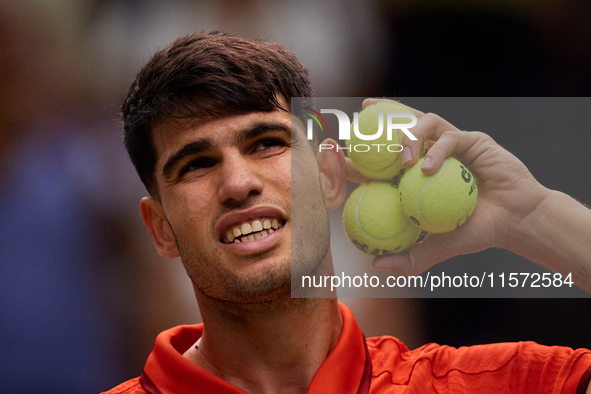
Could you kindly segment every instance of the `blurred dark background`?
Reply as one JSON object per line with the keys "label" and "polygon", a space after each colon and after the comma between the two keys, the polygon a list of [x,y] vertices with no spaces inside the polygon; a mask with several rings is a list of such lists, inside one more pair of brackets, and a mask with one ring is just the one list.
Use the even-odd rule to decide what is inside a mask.
{"label": "blurred dark background", "polygon": [[[0,317],[0,391],[10,393],[95,393],[139,375],[157,333],[174,325],[201,321],[190,284],[179,261],[168,261],[158,256],[139,218],[138,200],[146,194],[122,148],[118,108],[139,67],[157,50],[181,35],[203,30],[219,30],[272,40],[287,45],[309,68],[318,96],[471,97],[589,96],[591,88],[591,5],[585,0],[535,0],[441,1],[431,0],[316,1],[226,0],[216,1],[58,0],[0,0]],[[586,299],[346,299],[367,335],[395,334],[413,348],[432,341],[456,346],[497,341],[534,340],[544,344],[591,348],[591,303]],[[591,141],[590,129],[556,130],[556,140],[546,135],[541,143],[516,137],[521,131],[508,128],[489,133],[523,160],[542,183],[591,204],[586,149]],[[492,251],[499,260],[514,258],[507,252]]]}
{"label": "blurred dark background", "polygon": [[[471,97],[588,97],[591,92],[591,4],[583,0],[568,1],[480,2],[476,5],[467,1],[437,2],[433,1],[381,2],[388,10],[387,31],[393,42],[386,61],[392,72],[385,72],[384,95],[438,97],[444,96]],[[426,340],[457,346],[491,342],[532,340],[549,345],[565,345],[573,347],[590,347],[590,299],[422,299],[420,308],[423,314]],[[509,125],[506,129],[498,128],[492,137],[518,156],[545,186],[563,191],[588,204],[591,199],[591,189],[584,181],[573,179],[570,174],[581,176],[591,169],[585,162],[591,145],[590,126],[576,130],[556,130],[555,136],[545,134],[536,142],[526,130],[512,130]],[[515,258],[504,252],[496,252],[494,258],[501,262]],[[483,258],[492,261],[491,252]],[[548,161],[555,161],[553,166],[547,165]]]}

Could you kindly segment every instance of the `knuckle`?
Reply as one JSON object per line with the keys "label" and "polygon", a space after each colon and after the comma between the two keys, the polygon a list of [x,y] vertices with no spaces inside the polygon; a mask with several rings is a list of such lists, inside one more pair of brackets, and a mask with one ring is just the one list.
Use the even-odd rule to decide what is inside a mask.
{"label": "knuckle", "polygon": [[437,122],[443,119],[438,115],[432,112],[428,112],[421,118],[431,122]]}
{"label": "knuckle", "polygon": [[406,264],[398,264],[392,267],[391,271],[392,271],[399,275],[406,276],[412,275],[415,273],[416,269],[414,262],[413,254],[408,250],[404,250],[406,251],[400,252],[401,255],[405,255],[404,262],[405,260]]}
{"label": "knuckle", "polygon": [[429,267],[424,267],[424,262],[420,255],[419,251],[412,248],[404,252],[408,253],[408,264],[405,268],[403,272],[398,273],[405,276],[418,275],[425,271]]}
{"label": "knuckle", "polygon": [[452,130],[448,130],[448,131],[443,132],[440,138],[453,138],[458,137],[460,132]]}
{"label": "knuckle", "polygon": [[495,142],[493,138],[490,135],[480,131],[471,131],[470,134],[474,136],[478,139],[485,143],[490,143],[490,142],[494,143]]}

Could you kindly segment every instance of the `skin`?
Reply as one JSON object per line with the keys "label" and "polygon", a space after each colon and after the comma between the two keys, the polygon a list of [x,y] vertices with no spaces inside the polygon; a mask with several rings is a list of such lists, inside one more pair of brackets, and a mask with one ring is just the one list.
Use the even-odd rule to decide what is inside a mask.
{"label": "skin", "polygon": [[[342,322],[336,298],[291,299],[291,268],[315,275],[332,273],[327,210],[339,205],[345,194],[345,160],[343,154],[329,153],[314,157],[300,123],[291,139],[291,114],[278,110],[271,112],[258,112],[202,121],[159,125],[152,135],[159,154],[155,172],[160,199],[144,198],[140,204],[142,217],[160,254],[171,258],[180,256],[192,281],[205,329],[199,341],[184,354],[186,358],[249,393],[276,393],[305,392],[314,374],[338,341],[342,328]],[[226,244],[220,242],[220,231],[237,221],[271,214],[284,220],[286,224],[271,236],[250,243]],[[292,210],[307,209],[312,215],[291,216]],[[292,240],[298,245],[307,245],[292,249]]]}
{"label": "skin", "polygon": [[[426,140],[431,146],[421,169],[425,174],[432,174],[438,171],[446,157],[453,156],[468,165],[478,180],[479,193],[477,206],[473,215],[465,224],[452,232],[430,235],[403,253],[375,258],[372,268],[390,270],[405,275],[415,275],[455,255],[473,253],[492,247],[500,247],[530,259],[563,274],[573,273],[573,278],[581,287],[591,290],[589,255],[591,251],[588,241],[591,237],[591,210],[567,195],[546,188],[537,181],[522,162],[495,142],[489,135],[479,132],[468,132],[460,130],[435,114],[428,114],[412,109],[419,121],[412,131],[418,141],[404,138],[403,165],[408,168],[418,162],[421,144]],[[373,104],[378,100],[365,100],[364,106]],[[348,172],[355,172],[350,165]]]}
{"label": "skin", "polygon": [[[290,297],[290,267],[312,275],[330,275],[333,271],[328,239],[328,221],[325,210],[337,207],[344,199],[346,180],[361,182],[365,180],[339,152],[324,150],[316,158],[305,139],[302,124],[293,128],[293,142],[284,129],[289,128],[292,120],[289,113],[278,110],[271,112],[240,114],[218,119],[159,125],[153,133],[158,155],[156,171],[159,199],[145,198],[140,203],[142,217],[160,254],[170,258],[180,256],[191,278],[205,326],[204,335],[184,355],[187,359],[249,393],[305,393],[314,374],[336,344],[343,327],[336,298],[294,299]],[[417,162],[421,141],[430,141],[429,160],[422,168],[428,174],[436,172],[446,157],[451,155],[468,164],[479,180],[479,201],[475,212],[465,225],[450,233],[430,235],[404,253],[376,258],[372,267],[391,270],[407,275],[421,272],[453,255],[476,252],[494,246],[506,248],[560,272],[591,269],[584,260],[590,253],[586,240],[591,239],[591,217],[588,209],[569,197],[545,188],[537,182],[522,163],[482,132],[462,132],[439,117],[413,110],[419,121],[413,132],[419,142],[403,141],[406,167]],[[280,217],[286,223],[270,240],[237,246],[220,243],[220,233],[228,224],[245,217],[260,216],[260,212]],[[169,164],[187,146],[200,148]],[[248,131],[262,124],[275,125],[256,135]],[[291,211],[310,210],[310,215],[291,216]],[[590,287],[581,274],[578,279],[583,286]],[[376,101],[366,100],[364,107]]]}
{"label": "skin", "polygon": [[[427,142],[429,149],[421,169],[425,174],[432,174],[438,171],[446,157],[452,156],[469,165],[478,180],[479,193],[477,206],[471,218],[463,225],[452,232],[428,235],[425,239],[400,254],[376,257],[371,268],[393,271],[403,275],[416,275],[455,255],[474,253],[492,247],[504,248],[563,274],[573,273],[573,279],[583,288],[591,291],[591,263],[589,259],[591,248],[588,241],[591,237],[591,210],[566,194],[546,188],[537,181],[522,162],[483,133],[462,131],[435,114],[427,114],[411,108],[419,120],[412,132],[417,138],[416,142],[404,137],[403,165],[408,169],[419,160],[421,143]],[[364,179],[353,167],[351,163],[347,163],[348,178],[361,183]],[[375,104],[379,99],[364,100],[363,107]],[[586,394],[591,394],[591,383],[586,390]]]}

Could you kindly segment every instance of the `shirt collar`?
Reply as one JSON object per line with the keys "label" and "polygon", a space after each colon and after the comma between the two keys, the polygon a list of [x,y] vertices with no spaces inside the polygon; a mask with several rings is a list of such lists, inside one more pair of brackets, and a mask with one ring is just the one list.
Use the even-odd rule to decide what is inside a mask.
{"label": "shirt collar", "polygon": [[[184,352],[201,337],[203,330],[203,324],[189,326],[178,326],[163,332],[156,338],[154,349],[148,358],[140,382],[145,390],[152,394],[211,393],[229,394],[246,393],[191,362],[183,357]],[[343,329],[337,344],[315,374],[308,389],[308,394],[326,393],[329,388],[331,392],[348,393],[353,394],[367,392],[371,375],[371,362],[368,354],[364,336],[351,311],[344,304],[338,303],[343,321]]]}

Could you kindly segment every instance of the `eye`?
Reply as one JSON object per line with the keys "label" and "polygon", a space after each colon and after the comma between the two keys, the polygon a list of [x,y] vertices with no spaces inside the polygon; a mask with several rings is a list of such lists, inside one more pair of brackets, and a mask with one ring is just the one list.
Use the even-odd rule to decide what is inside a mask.
{"label": "eye", "polygon": [[183,167],[182,168],[179,174],[181,176],[187,173],[202,170],[211,167],[215,165],[215,161],[210,158],[205,157],[201,157],[193,160]]}
{"label": "eye", "polygon": [[253,150],[255,152],[272,151],[280,148],[286,146],[286,144],[283,140],[276,138],[266,138],[255,142]]}

